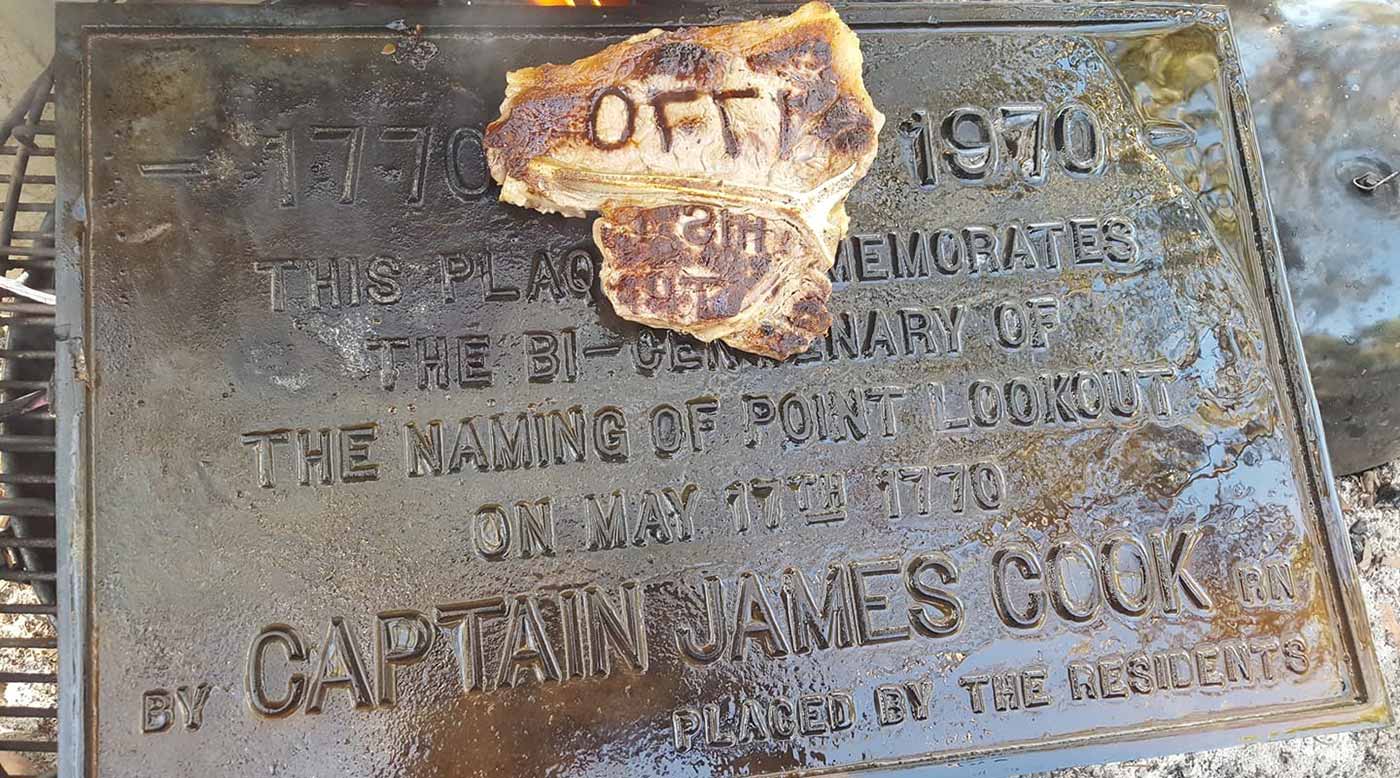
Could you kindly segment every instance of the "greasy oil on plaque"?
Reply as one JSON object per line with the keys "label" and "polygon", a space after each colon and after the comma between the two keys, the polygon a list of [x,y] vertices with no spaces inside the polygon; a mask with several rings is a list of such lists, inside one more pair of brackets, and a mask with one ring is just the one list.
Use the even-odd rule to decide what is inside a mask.
{"label": "greasy oil on plaque", "polygon": [[649,325],[677,329],[705,341],[722,340],[743,350],[782,359],[805,350],[830,328],[828,271],[848,224],[844,197],[872,164],[883,120],[862,84],[859,41],[828,5],[813,2],[784,18],[670,32],[654,29],[568,65],[545,65],[510,72],[500,118],[486,130],[486,155],[504,202],[572,216],[600,210],[593,237],[603,255],[602,286],[620,316]]}

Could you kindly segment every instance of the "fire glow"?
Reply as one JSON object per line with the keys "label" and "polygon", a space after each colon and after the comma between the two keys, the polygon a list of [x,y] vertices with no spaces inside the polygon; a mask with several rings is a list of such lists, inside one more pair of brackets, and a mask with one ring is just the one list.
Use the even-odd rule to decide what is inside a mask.
{"label": "fire glow", "polygon": [[624,6],[630,4],[630,0],[530,0],[530,4],[538,6],[561,7],[593,7],[616,6]]}

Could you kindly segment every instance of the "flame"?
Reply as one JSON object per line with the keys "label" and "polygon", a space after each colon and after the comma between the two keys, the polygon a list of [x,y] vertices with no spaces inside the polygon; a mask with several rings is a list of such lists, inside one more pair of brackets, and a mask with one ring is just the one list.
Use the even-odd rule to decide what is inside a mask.
{"label": "flame", "polygon": [[565,6],[569,7],[586,6],[596,7],[629,5],[631,0],[529,0],[532,5],[541,6]]}

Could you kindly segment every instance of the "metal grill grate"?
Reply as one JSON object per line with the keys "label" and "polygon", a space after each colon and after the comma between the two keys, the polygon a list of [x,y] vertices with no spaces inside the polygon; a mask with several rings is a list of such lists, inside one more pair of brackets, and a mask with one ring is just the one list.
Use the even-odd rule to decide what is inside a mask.
{"label": "metal grill grate", "polygon": [[55,588],[54,417],[49,402],[54,353],[53,303],[55,159],[52,72],[45,69],[0,124],[0,169],[9,157],[9,172],[0,176],[5,195],[0,221],[0,344],[0,500],[0,640],[0,777],[53,776],[53,755],[57,753]]}

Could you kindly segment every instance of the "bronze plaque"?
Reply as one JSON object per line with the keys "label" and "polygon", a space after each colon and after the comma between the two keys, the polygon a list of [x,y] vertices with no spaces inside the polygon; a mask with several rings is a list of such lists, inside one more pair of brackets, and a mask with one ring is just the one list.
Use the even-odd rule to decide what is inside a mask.
{"label": "bronze plaque", "polygon": [[[1380,724],[1389,716],[1286,292],[1237,55],[1223,10],[1158,4],[905,6],[845,8],[863,43],[869,91],[888,118],[875,167],[849,198],[853,225],[833,268],[835,327],[809,351],[782,364],[619,321],[600,292],[588,223],[500,205],[482,166],[481,130],[496,114],[509,68],[575,58],[658,24],[711,24],[765,12],[467,8],[429,11],[65,6],[60,13],[60,466],[64,548],[63,763],[70,776],[388,776],[820,774],[921,767],[1006,772]],[[763,236],[731,236],[722,212],[689,239],[741,252]]]}

